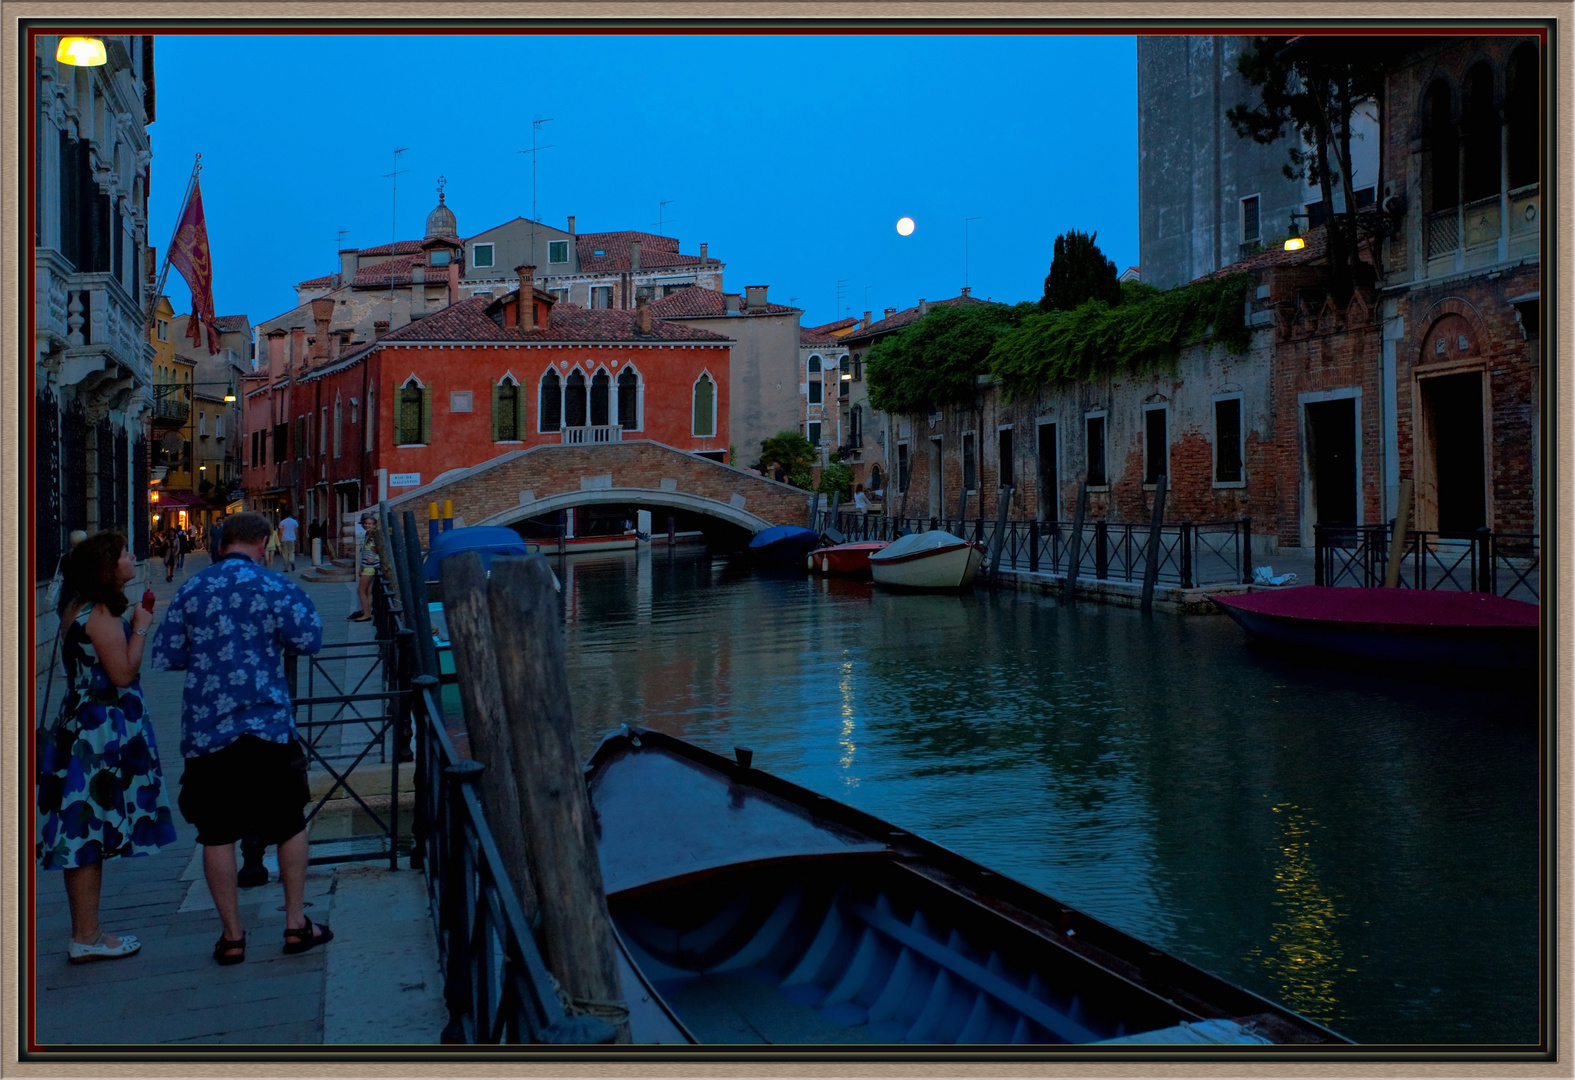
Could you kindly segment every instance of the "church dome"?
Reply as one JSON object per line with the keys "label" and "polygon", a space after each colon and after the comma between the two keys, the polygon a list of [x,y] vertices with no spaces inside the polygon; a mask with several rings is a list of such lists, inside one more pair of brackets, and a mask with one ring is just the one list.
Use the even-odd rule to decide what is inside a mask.
{"label": "church dome", "polygon": [[439,204],[429,214],[426,220],[425,239],[446,238],[457,239],[457,220],[452,210],[445,205],[443,192],[439,190]]}

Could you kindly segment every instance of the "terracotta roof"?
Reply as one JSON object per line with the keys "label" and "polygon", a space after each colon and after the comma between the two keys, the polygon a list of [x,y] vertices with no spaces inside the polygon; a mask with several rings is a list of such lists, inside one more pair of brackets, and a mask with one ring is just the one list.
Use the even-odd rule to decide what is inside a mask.
{"label": "terracotta roof", "polygon": [[850,317],[809,328],[810,331],[820,334],[834,335],[836,331],[856,326],[858,320]]}
{"label": "terracotta roof", "polygon": [[[653,316],[664,319],[718,317],[727,316],[726,297],[730,294],[700,286],[689,286],[649,304]],[[768,302],[764,307],[746,308],[741,296],[739,310],[741,315],[776,314],[792,314],[801,310],[793,307]]]}
{"label": "terracotta roof", "polygon": [[818,332],[818,328],[800,328],[800,342],[802,346],[838,345],[841,341],[833,334]]}
{"label": "terracotta roof", "polygon": [[726,336],[654,318],[650,334],[640,334],[636,328],[636,311],[605,309],[588,310],[570,305],[553,305],[549,327],[540,329],[499,327],[488,312],[488,307],[500,302],[487,297],[477,297],[453,304],[384,336],[379,343],[429,341],[567,342],[674,342],[719,343],[732,340]]}
{"label": "terracotta roof", "polygon": [[249,318],[243,314],[233,316],[217,316],[213,321],[220,333],[232,333],[245,331],[250,328]]}
{"label": "terracotta roof", "polygon": [[1275,266],[1308,264],[1324,260],[1327,256],[1327,226],[1321,225],[1305,234],[1303,238],[1306,242],[1303,248],[1292,251],[1284,250],[1283,243],[1275,244],[1198,279],[1222,277],[1230,274],[1257,270]]}
{"label": "terracotta roof", "polygon": [[358,256],[399,255],[413,253],[421,250],[422,240],[405,240],[367,248],[358,249]]}
{"label": "terracotta roof", "polygon": [[[845,344],[868,338],[873,338],[899,330],[917,321],[922,317],[918,305],[895,313],[889,317],[874,323],[866,329],[845,336],[840,340]],[[965,306],[986,304],[992,302],[968,296],[959,296],[954,298],[928,303],[928,309],[943,306]]]}
{"label": "terracotta roof", "polygon": [[[387,287],[391,285],[409,285],[412,281],[411,269],[426,262],[426,253],[419,251],[413,254],[400,256],[374,265],[360,267],[356,272],[352,287],[360,289]],[[435,284],[442,284],[447,282],[446,268],[429,268],[427,282]]]}
{"label": "terracotta roof", "polygon": [[338,275],[331,274],[298,282],[297,287],[330,286],[334,285],[335,279]]}
{"label": "terracotta roof", "polygon": [[576,239],[580,272],[593,272],[631,269],[631,247],[634,242],[641,243],[641,267],[645,269],[697,266],[701,265],[699,256],[678,254],[678,239],[637,231],[577,234]]}

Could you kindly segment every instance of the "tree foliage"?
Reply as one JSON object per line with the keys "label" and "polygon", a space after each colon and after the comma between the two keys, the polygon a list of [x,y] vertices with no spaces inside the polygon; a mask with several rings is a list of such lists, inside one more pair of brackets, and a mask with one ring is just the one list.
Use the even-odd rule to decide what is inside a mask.
{"label": "tree foliage", "polygon": [[1001,335],[1014,329],[1036,309],[1030,301],[1015,305],[985,304],[935,306],[926,317],[875,344],[864,361],[871,404],[878,410],[917,414],[933,405],[972,402],[977,376],[985,371],[990,350]]}
{"label": "tree foliage", "polygon": [[807,487],[809,482],[799,483],[792,478],[801,471],[807,479],[809,467],[815,458],[815,450],[801,432],[784,430],[762,441],[760,458],[752,467],[768,476],[774,462],[780,462],[789,475],[788,480],[796,486]]}
{"label": "tree foliage", "polygon": [[816,490],[828,495],[838,492],[846,502],[852,499],[853,474],[850,467],[841,462],[839,455],[833,453],[830,457],[828,463],[822,470],[819,484]]}
{"label": "tree foliage", "polygon": [[1096,243],[1097,231],[1091,234],[1072,230],[1056,237],[1053,247],[1053,257],[1049,273],[1045,279],[1044,292],[1038,306],[1044,311],[1073,310],[1090,300],[1100,300],[1111,306],[1121,305],[1123,298],[1116,265],[1101,252]]}
{"label": "tree foliage", "polygon": [[[1318,186],[1329,225],[1328,248],[1331,290],[1338,296],[1347,297],[1357,279],[1360,262],[1351,162],[1352,117],[1366,100],[1377,100],[1382,90],[1385,67],[1378,52],[1361,39],[1342,36],[1324,39],[1303,37],[1293,46],[1287,37],[1259,37],[1237,60],[1238,71],[1260,92],[1257,106],[1240,103],[1227,110],[1226,117],[1238,135],[1266,145],[1288,136],[1293,137],[1283,175]],[[1333,184],[1341,183],[1345,209],[1339,216],[1334,215]]]}
{"label": "tree foliage", "polygon": [[1032,396],[1045,383],[1083,381],[1115,373],[1173,368],[1180,349],[1211,334],[1234,353],[1246,352],[1251,335],[1244,321],[1244,293],[1249,277],[1237,274],[1198,282],[1162,293],[1151,288],[1130,291],[1131,301],[1117,308],[1093,299],[1073,310],[1038,313],[1026,317],[1019,328],[1000,336],[988,355],[988,371],[1000,381],[1008,401]]}

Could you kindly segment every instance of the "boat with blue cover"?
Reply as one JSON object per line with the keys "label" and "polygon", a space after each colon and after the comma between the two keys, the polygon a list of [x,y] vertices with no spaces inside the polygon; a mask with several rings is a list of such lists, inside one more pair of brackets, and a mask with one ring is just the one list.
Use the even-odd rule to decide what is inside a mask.
{"label": "boat with blue cover", "polygon": [[443,560],[457,554],[474,551],[480,554],[484,569],[489,569],[493,559],[499,557],[520,557],[538,553],[539,545],[528,542],[512,529],[501,526],[470,526],[440,532],[433,543],[423,565],[429,616],[439,664],[440,682],[453,682],[456,678],[456,670],[446,626],[439,588]]}
{"label": "boat with blue cover", "polygon": [[768,566],[803,566],[808,553],[820,545],[820,535],[812,529],[796,526],[785,525],[768,528],[754,535],[748,546],[748,554],[758,564]]}
{"label": "boat with blue cover", "polygon": [[1092,1044],[1190,1047],[1340,1044],[1349,1041],[1322,1025],[1211,974],[1054,899],[886,822],[752,767],[752,754],[740,749],[731,760],[662,733],[627,726],[602,742],[586,767],[608,906],[628,965],[624,978],[635,1042],[891,1046]]}

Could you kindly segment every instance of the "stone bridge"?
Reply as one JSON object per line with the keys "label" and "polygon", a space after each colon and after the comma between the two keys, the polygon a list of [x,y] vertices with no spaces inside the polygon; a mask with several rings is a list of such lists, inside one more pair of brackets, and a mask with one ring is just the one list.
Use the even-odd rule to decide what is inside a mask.
{"label": "stone bridge", "polygon": [[617,504],[675,508],[706,515],[737,525],[752,533],[776,525],[805,523],[807,516],[807,494],[803,490],[650,440],[628,440],[616,443],[588,445],[542,445],[496,457],[477,466],[445,472],[429,484],[388,499],[390,511],[413,509],[419,521],[425,521],[429,502],[451,500],[456,518],[466,525],[505,525],[562,509],[600,504]]}

